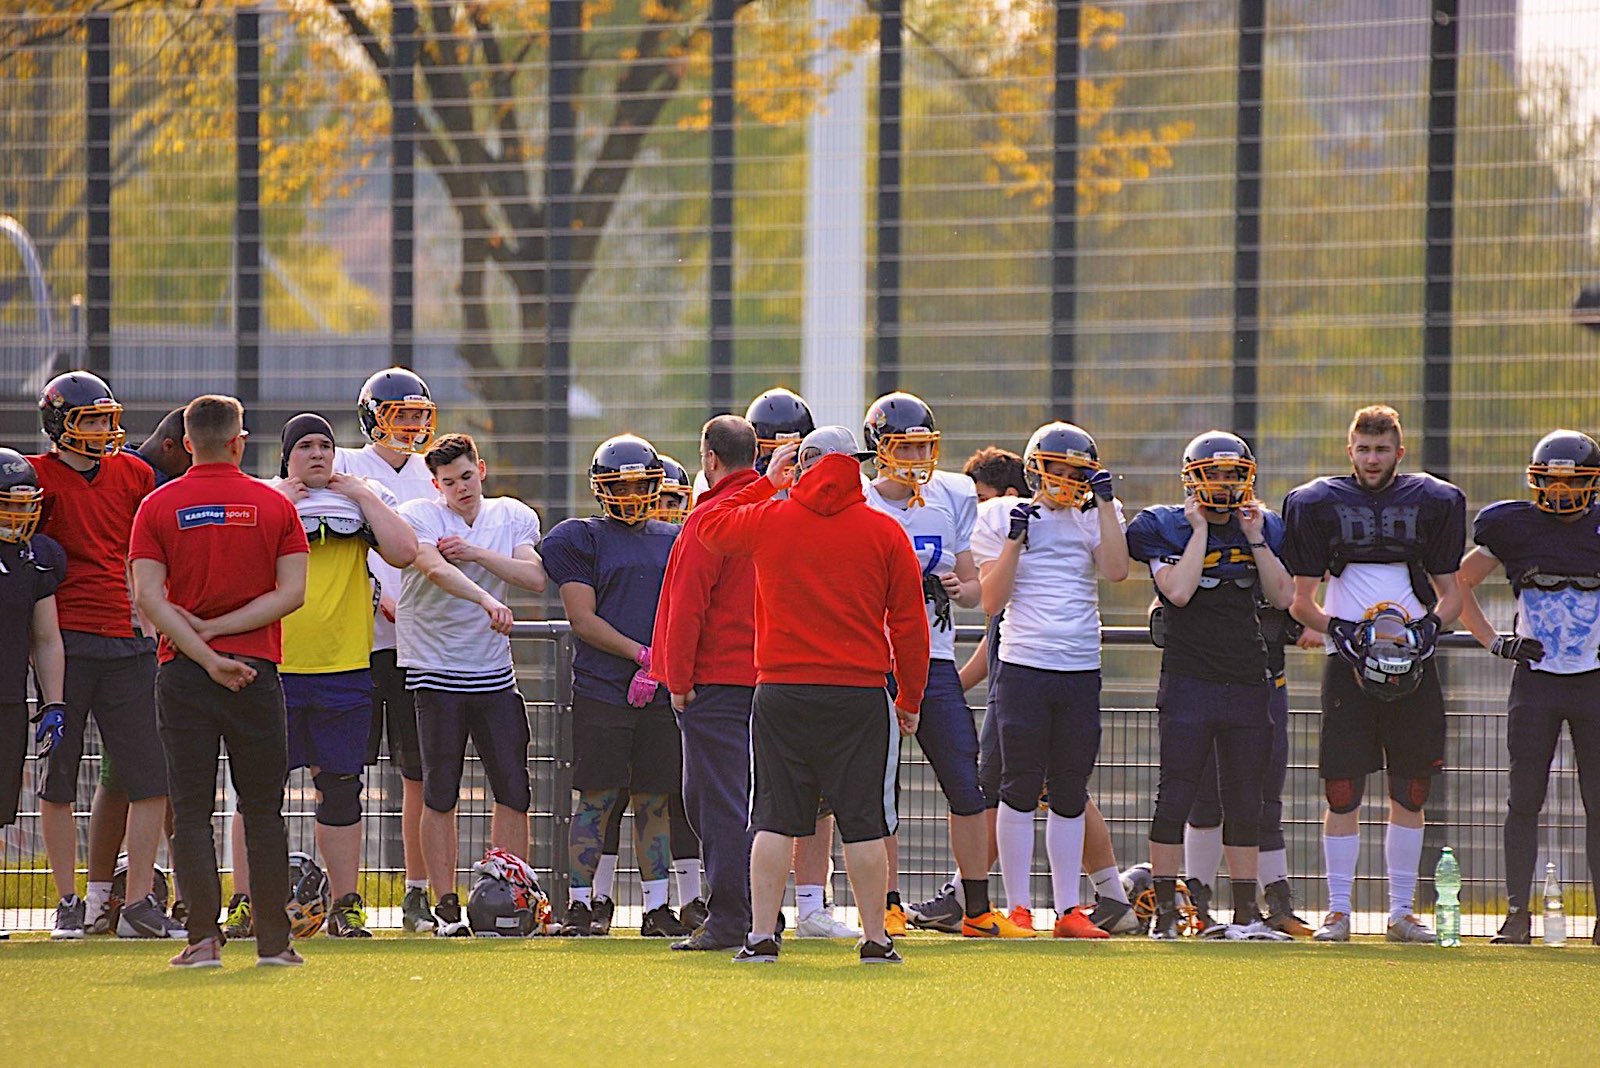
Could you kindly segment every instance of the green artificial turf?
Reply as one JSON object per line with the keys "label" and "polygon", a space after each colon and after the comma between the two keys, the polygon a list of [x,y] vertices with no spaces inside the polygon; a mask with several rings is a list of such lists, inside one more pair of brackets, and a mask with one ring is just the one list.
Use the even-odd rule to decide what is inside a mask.
{"label": "green artificial turf", "polygon": [[1347,945],[1153,944],[1137,938],[1090,944],[1038,941],[977,944],[928,934],[903,939],[904,966],[861,967],[849,942],[788,942],[777,965],[732,965],[725,954],[681,954],[640,938],[450,941],[392,935],[357,943],[318,938],[299,944],[309,963],[302,969],[256,969],[251,942],[230,945],[223,970],[177,971],[165,966],[176,945],[95,940],[55,945],[35,937],[0,945],[0,1045],[6,1063],[128,1063],[479,1064],[741,1063],[974,1065],[1148,1064],[1156,1057],[1182,1064],[1505,1064],[1560,1057],[1563,1063],[1593,1063],[1600,1053],[1600,949],[1469,946],[1454,950],[1364,942]]}

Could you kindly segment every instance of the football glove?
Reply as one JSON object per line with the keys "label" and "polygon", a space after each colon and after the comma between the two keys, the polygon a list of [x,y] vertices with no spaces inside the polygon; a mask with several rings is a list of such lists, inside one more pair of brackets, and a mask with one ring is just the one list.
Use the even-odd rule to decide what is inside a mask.
{"label": "football glove", "polygon": [[932,574],[923,574],[923,589],[925,602],[931,602],[934,606],[935,629],[942,631],[952,630],[951,599],[939,577]]}
{"label": "football glove", "polygon": [[1429,657],[1433,654],[1441,627],[1441,620],[1430,610],[1419,619],[1412,622],[1410,627],[1418,642],[1423,658]]}
{"label": "football glove", "polygon": [[1087,481],[1091,490],[1091,496],[1083,503],[1082,510],[1086,512],[1092,510],[1100,503],[1110,503],[1114,495],[1114,479],[1112,473],[1102,468],[1095,471]]}
{"label": "football glove", "polygon": [[53,702],[41,706],[31,721],[38,725],[35,732],[35,741],[38,745],[38,756],[47,756],[54,745],[63,740],[65,723],[65,704],[58,702]]}
{"label": "football glove", "polygon": [[1012,507],[1009,513],[1009,527],[1007,535],[1008,540],[1021,540],[1025,549],[1027,545],[1027,537],[1030,521],[1040,517],[1040,507],[1036,503],[1029,502],[1018,504]]}
{"label": "football glove", "polygon": [[649,646],[642,646],[634,658],[639,667],[630,682],[626,697],[628,704],[635,708],[643,708],[652,700],[659,684],[650,674],[651,660],[651,651]]}
{"label": "football glove", "polygon": [[1362,658],[1357,646],[1360,624],[1351,621],[1330,617],[1327,633],[1334,643],[1336,653],[1353,666],[1360,667]]}
{"label": "football glove", "polygon": [[1523,664],[1530,664],[1542,659],[1546,652],[1541,642],[1534,638],[1518,636],[1497,636],[1490,648],[1492,655]]}

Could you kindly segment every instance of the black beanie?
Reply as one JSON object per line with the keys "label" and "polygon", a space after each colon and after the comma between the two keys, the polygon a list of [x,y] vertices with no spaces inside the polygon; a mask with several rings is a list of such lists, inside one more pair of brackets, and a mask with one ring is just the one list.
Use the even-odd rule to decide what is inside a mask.
{"label": "black beanie", "polygon": [[315,413],[302,413],[293,417],[284,424],[282,435],[282,455],[280,463],[280,477],[288,478],[287,458],[300,439],[312,434],[320,434],[326,436],[330,442],[336,442],[332,427],[324,417]]}

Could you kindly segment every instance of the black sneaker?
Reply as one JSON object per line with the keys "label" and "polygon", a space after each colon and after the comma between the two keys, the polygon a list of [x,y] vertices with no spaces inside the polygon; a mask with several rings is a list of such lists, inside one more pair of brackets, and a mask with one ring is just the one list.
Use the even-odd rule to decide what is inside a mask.
{"label": "black sneaker", "polygon": [[425,934],[433,932],[437,925],[427,889],[416,886],[407,888],[402,903],[402,929],[409,932]]}
{"label": "black sneaker", "polygon": [[1112,935],[1137,933],[1141,927],[1132,905],[1107,897],[1099,897],[1089,917],[1094,925]]}
{"label": "black sneaker", "polygon": [[254,938],[252,909],[250,899],[245,894],[235,893],[230,900],[226,910],[224,936],[230,941]]}
{"label": "black sneaker", "polygon": [[644,915],[640,931],[641,937],[684,937],[690,935],[694,929],[683,924],[668,905],[662,905]]}
{"label": "black sneaker", "polygon": [[1180,936],[1180,914],[1175,910],[1159,911],[1154,919],[1153,925],[1150,932],[1150,939],[1163,941],[1177,941]]}
{"label": "black sneaker", "polygon": [[338,899],[330,911],[327,922],[329,936],[337,938],[373,938],[372,932],[366,927],[367,915],[363,900],[358,893],[353,892]]}
{"label": "black sneaker", "polygon": [[709,915],[709,911],[705,902],[700,898],[696,898],[683,905],[679,912],[679,917],[683,924],[692,930],[701,927],[706,921]]}
{"label": "black sneaker", "polygon": [[685,939],[672,943],[670,949],[678,951],[709,951],[724,950],[741,946],[742,942],[738,941],[725,943],[716,940],[705,927],[701,926]]}
{"label": "black sneaker", "polygon": [[60,899],[56,909],[55,924],[50,936],[50,940],[82,940],[85,936],[86,903],[76,894]]}
{"label": "black sneaker", "polygon": [[1221,936],[1226,930],[1226,926],[1215,919],[1209,911],[1212,896],[1210,888],[1206,884],[1189,879],[1186,884],[1191,904],[1195,911],[1194,921],[1195,933],[1202,938],[1213,938]]}
{"label": "black sneaker", "polygon": [[1313,932],[1308,923],[1295,913],[1292,887],[1287,879],[1274,882],[1265,887],[1264,895],[1268,906],[1267,925],[1274,930],[1296,937],[1309,937]]}
{"label": "black sneaker", "polygon": [[125,904],[118,921],[116,933],[119,938],[149,939],[178,939],[187,940],[187,931],[172,920],[151,893],[141,900]]}
{"label": "black sneaker", "polygon": [[170,911],[170,915],[173,921],[186,928],[189,911],[185,901],[181,898],[175,900],[172,905]]}
{"label": "black sneaker", "polygon": [[458,895],[454,893],[449,893],[442,896],[433,910],[437,923],[434,933],[436,937],[471,937],[471,931],[468,922],[463,915]]}
{"label": "black sneaker", "polygon": [[574,937],[581,937],[593,934],[593,914],[588,903],[574,901],[569,904],[560,932],[563,936]]}
{"label": "black sneaker", "polygon": [[777,937],[763,938],[755,941],[751,940],[753,936],[747,936],[742,946],[731,960],[736,963],[777,963],[780,951],[780,943]]}
{"label": "black sneaker", "polygon": [[887,944],[882,944],[863,938],[859,944],[859,959],[861,964],[900,964],[905,962],[895,949],[891,938]]}
{"label": "black sneaker", "polygon": [[1526,945],[1531,943],[1531,915],[1526,909],[1513,907],[1508,909],[1506,917],[1495,936],[1491,937],[1491,944],[1503,944]]}
{"label": "black sneaker", "polygon": [[615,908],[614,900],[608,897],[597,897],[592,900],[590,907],[591,918],[588,933],[599,936],[609,935],[613,920]]}

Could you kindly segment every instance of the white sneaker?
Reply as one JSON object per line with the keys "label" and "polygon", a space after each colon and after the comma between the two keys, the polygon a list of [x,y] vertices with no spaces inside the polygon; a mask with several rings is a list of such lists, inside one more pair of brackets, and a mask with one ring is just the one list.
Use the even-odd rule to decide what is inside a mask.
{"label": "white sneaker", "polygon": [[862,932],[838,919],[827,909],[819,909],[799,921],[796,928],[796,936],[800,938],[857,939],[862,938]]}
{"label": "white sneaker", "polygon": [[1246,925],[1229,924],[1227,939],[1232,940],[1267,942],[1293,942],[1292,936],[1274,929],[1262,919],[1258,919]]}

